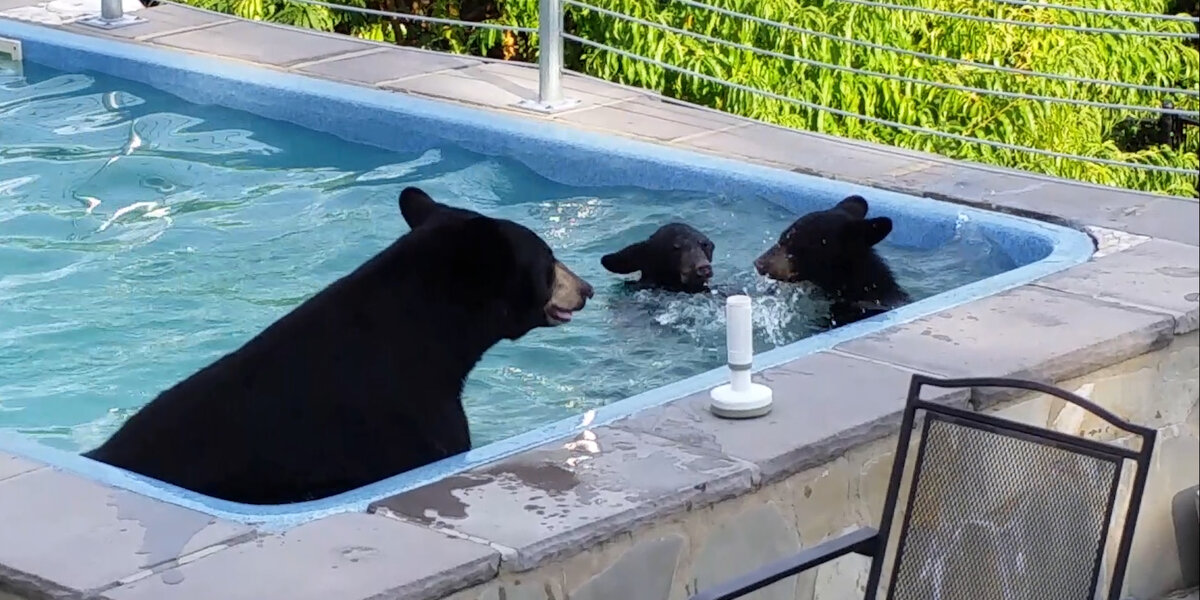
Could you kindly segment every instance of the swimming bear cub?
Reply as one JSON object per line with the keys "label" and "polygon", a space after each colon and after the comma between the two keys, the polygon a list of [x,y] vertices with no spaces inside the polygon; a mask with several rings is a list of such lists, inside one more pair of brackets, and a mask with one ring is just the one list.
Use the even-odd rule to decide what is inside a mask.
{"label": "swimming bear cub", "polygon": [[896,282],[893,273],[873,247],[892,233],[893,221],[887,217],[866,218],[869,206],[863,197],[855,195],[846,198],[831,208],[806,214],[797,219],[782,233],[777,242],[753,262],[758,273],[782,282],[810,282],[820,287],[832,300],[830,319],[835,327],[877,315],[910,302],[909,294]]}
{"label": "swimming bear cub", "polygon": [[662,288],[666,290],[693,293],[706,291],[713,275],[712,262],[715,245],[705,234],[685,223],[668,223],[657,230],[647,239],[630,245],[618,251],[602,256],[601,263],[608,271],[619,274],[628,274],[640,271],[639,286]]}

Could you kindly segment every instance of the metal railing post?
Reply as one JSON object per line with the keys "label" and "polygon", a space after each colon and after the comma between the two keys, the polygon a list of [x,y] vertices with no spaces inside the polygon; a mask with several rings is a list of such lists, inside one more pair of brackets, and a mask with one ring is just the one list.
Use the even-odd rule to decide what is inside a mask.
{"label": "metal railing post", "polygon": [[578,100],[564,98],[562,88],[563,58],[563,4],[561,0],[539,0],[539,25],[538,29],[539,43],[539,85],[537,100],[524,100],[518,104],[525,108],[541,112],[555,112],[577,105]]}
{"label": "metal railing post", "polygon": [[562,100],[561,77],[563,64],[562,49],[562,26],[563,20],[561,0],[540,0],[539,7],[539,101],[542,105],[552,105]]}
{"label": "metal railing post", "polygon": [[101,18],[108,21],[115,21],[120,20],[123,16],[123,4],[122,0],[101,0]]}
{"label": "metal railing post", "polygon": [[132,15],[125,15],[123,12],[123,0],[101,0],[101,11],[99,17],[91,17],[80,21],[81,24],[104,29],[114,29],[138,23],[145,22],[145,19]]}

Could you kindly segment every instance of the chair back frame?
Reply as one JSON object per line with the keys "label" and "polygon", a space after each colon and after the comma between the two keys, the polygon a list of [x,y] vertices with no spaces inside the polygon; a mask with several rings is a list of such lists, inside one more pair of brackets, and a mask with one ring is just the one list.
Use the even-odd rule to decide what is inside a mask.
{"label": "chair back frame", "polygon": [[[911,380],[879,528],[878,546],[867,580],[868,600],[878,597],[878,590],[910,447],[913,427],[918,411],[924,411],[923,433],[917,453],[917,465],[922,465],[930,418],[1047,445],[1102,460],[1116,462],[1117,469],[1109,494],[1100,547],[1095,559],[1093,572],[1099,572],[1109,524],[1117,504],[1117,490],[1124,461],[1132,461],[1136,467],[1116,553],[1107,596],[1108,600],[1119,600],[1124,582],[1130,550],[1145,488],[1157,431],[1127,422],[1105,409],[1077,395],[1043,383],[1018,379],[989,377],[977,378],[942,379],[914,373]],[[965,388],[1011,388],[1046,394],[1083,408],[1117,428],[1141,438],[1140,449],[1134,450],[974,411],[962,409],[920,399],[921,391],[926,386],[946,389]],[[888,594],[889,599],[893,595],[895,582],[903,555],[908,523],[920,473],[914,470],[908,496],[905,500],[905,512],[894,557],[889,557],[892,566]],[[1092,581],[1092,598],[1099,581]]]}

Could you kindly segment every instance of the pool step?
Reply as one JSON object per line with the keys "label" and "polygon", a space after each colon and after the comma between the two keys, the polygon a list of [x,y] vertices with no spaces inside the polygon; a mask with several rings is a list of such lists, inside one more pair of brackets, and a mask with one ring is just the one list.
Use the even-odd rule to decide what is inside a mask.
{"label": "pool step", "polygon": [[21,41],[17,40],[0,37],[0,56],[7,55],[13,62],[22,62],[22,46]]}

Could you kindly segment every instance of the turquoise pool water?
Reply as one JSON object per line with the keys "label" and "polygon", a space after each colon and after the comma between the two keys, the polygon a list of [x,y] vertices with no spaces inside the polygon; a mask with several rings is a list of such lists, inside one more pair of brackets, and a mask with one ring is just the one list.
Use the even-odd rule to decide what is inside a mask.
{"label": "turquoise pool water", "polygon": [[[396,209],[396,195],[406,185],[419,185],[440,200],[521,222],[541,234],[565,263],[596,286],[597,296],[571,324],[500,344],[487,355],[469,379],[464,397],[477,446],[709,370],[724,361],[723,304],[721,298],[629,290],[600,266],[599,256],[643,237],[668,220],[682,219],[706,232],[716,242],[716,286],[748,292],[755,298],[756,350],[766,350],[814,334],[822,302],[793,287],[770,283],[755,274],[750,263],[797,215],[763,199],[610,187],[571,188],[543,178],[518,162],[445,146],[408,154],[384,150],[220,107],[195,105],[143,85],[94,73],[66,73],[27,63],[22,74],[0,71],[0,425],[73,452],[94,446],[161,390],[237,346],[321,287],[352,269],[407,230]],[[952,240],[931,250],[885,244],[880,249],[916,300],[1012,269],[1015,263],[968,221],[961,221]]]}

